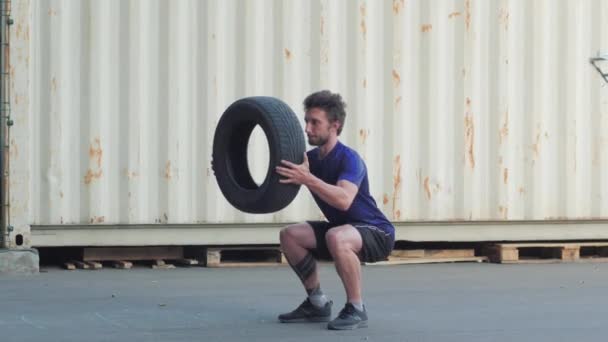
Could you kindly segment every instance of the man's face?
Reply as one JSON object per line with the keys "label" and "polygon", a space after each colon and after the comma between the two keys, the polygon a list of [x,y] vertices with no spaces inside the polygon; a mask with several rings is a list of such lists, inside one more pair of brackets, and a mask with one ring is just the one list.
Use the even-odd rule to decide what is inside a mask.
{"label": "man's face", "polygon": [[332,134],[337,136],[337,129],[340,123],[336,122],[330,123],[324,110],[317,108],[312,108],[305,113],[305,120],[306,126],[305,131],[308,138],[308,143],[312,146],[321,146],[328,142]]}

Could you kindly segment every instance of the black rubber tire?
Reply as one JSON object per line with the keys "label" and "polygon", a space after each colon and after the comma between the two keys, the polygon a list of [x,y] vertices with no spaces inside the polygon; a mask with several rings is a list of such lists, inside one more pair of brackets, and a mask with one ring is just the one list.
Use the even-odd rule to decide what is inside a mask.
{"label": "black rubber tire", "polygon": [[[219,186],[224,196],[235,208],[248,213],[269,213],[279,211],[291,203],[300,189],[299,185],[279,183],[281,176],[277,174],[275,168],[282,159],[301,164],[305,150],[305,141],[303,131],[297,117],[288,105],[278,99],[271,97],[247,97],[239,100],[230,105],[223,114],[216,128],[213,143],[212,168]],[[248,165],[247,154],[248,142],[253,129],[258,125],[262,128],[268,140],[269,150],[269,165],[264,182],[259,187],[252,178]]]}

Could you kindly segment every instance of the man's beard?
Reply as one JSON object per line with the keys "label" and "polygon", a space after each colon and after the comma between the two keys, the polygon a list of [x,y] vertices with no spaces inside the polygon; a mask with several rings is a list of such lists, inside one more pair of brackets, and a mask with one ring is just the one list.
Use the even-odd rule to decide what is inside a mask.
{"label": "man's beard", "polygon": [[326,137],[318,137],[318,136],[314,138],[309,137],[308,140],[309,145],[314,146],[321,146],[328,142],[329,139]]}

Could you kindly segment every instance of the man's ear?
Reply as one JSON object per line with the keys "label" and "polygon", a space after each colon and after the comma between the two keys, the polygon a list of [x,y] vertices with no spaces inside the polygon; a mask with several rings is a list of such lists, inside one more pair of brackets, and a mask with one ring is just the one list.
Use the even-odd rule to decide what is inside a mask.
{"label": "man's ear", "polygon": [[330,123],[333,128],[335,128],[336,132],[336,134],[339,130],[341,126],[341,123],[337,120],[335,121],[334,121]]}

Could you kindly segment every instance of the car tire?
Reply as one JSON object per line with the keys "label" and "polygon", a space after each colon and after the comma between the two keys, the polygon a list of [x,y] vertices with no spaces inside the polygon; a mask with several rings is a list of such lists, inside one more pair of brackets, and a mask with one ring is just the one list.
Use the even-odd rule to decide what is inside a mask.
{"label": "car tire", "polygon": [[[281,177],[274,168],[280,164],[281,160],[286,160],[299,164],[303,163],[303,155],[305,151],[305,141],[302,128],[296,115],[287,104],[277,98],[257,96],[245,98],[238,100],[229,106],[223,114],[219,121],[215,131],[212,156],[212,168],[221,191],[230,204],[241,211],[249,213],[272,213],[282,209],[292,202],[299,190],[300,185],[279,183]],[[253,180],[248,164],[247,156],[248,144],[252,131],[258,124],[263,130],[268,140],[269,154],[269,165],[264,182],[259,185]]]}

